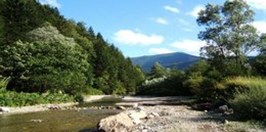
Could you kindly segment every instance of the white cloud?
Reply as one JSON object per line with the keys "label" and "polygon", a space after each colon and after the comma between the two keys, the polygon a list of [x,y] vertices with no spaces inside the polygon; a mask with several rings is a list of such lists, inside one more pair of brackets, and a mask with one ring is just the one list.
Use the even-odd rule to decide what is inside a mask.
{"label": "white cloud", "polygon": [[159,35],[154,34],[150,35],[148,35],[134,31],[125,29],[126,30],[120,30],[115,33],[113,39],[118,42],[122,44],[133,45],[153,45],[160,44],[164,41],[164,37]]}
{"label": "white cloud", "polygon": [[150,50],[149,48],[149,53],[154,54],[163,54],[175,52],[166,48],[151,48]]}
{"label": "white cloud", "polygon": [[163,7],[165,8],[164,9],[170,12],[175,13],[179,13],[180,12],[179,9],[168,5]]}
{"label": "white cloud", "polygon": [[266,1],[264,0],[245,0],[249,5],[257,9],[266,10]]}
{"label": "white cloud", "polygon": [[173,43],[169,45],[171,46],[178,49],[179,50],[183,52],[185,52],[191,54],[196,55],[198,56],[200,52],[200,48],[206,45],[207,44],[203,41],[194,40],[184,39],[185,40],[173,42]]}
{"label": "white cloud", "polygon": [[193,10],[187,13],[189,15],[196,18],[198,17],[198,13],[202,10],[205,9],[202,5],[198,5],[194,7]]}
{"label": "white cloud", "polygon": [[41,5],[42,4],[46,4],[50,5],[54,7],[60,8],[61,6],[58,1],[59,0],[40,0]]}
{"label": "white cloud", "polygon": [[168,25],[169,23],[166,19],[162,18],[156,18],[155,21],[156,23],[164,25]]}
{"label": "white cloud", "polygon": [[252,25],[261,33],[266,33],[266,21],[255,21],[250,25]]}

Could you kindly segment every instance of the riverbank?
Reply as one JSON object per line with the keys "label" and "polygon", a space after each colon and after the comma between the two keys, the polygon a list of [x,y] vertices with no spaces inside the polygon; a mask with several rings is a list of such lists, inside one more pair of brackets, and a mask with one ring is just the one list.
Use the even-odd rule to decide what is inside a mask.
{"label": "riverbank", "polygon": [[[36,112],[52,110],[58,110],[75,109],[79,109],[74,106],[78,105],[78,102],[69,102],[67,103],[49,104],[42,104],[30,106],[14,107],[0,107],[4,111],[0,112],[0,114],[18,114],[27,113]],[[91,96],[85,96],[84,99],[85,102],[91,102],[103,99],[104,98],[109,98],[114,97],[111,95],[95,95]]]}
{"label": "riverbank", "polygon": [[109,130],[117,132],[122,131],[147,132],[161,132],[159,131],[168,132],[180,131],[193,132],[233,132],[237,131],[252,132],[262,132],[266,131],[265,127],[255,122],[244,122],[232,120],[229,115],[224,114],[226,113],[211,111],[199,111],[193,110],[191,106],[187,105],[183,105],[185,101],[187,104],[191,98],[188,97],[125,97],[123,102],[116,105],[129,106],[134,106],[116,115],[105,118],[100,121],[100,125],[99,129]]}

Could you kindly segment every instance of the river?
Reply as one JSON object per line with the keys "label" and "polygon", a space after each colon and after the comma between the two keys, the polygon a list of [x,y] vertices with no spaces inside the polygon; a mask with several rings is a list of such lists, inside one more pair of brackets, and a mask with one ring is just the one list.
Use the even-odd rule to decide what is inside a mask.
{"label": "river", "polygon": [[[115,114],[119,112],[118,110],[104,109],[103,110],[86,108],[88,109],[82,110],[55,110],[39,112],[29,113],[22,114],[0,115],[0,132],[36,132],[50,132],[69,131],[73,132],[74,131],[78,132],[78,131],[82,132],[89,131],[95,129],[97,124],[102,118]],[[104,99],[95,103],[84,104],[80,105],[83,107],[88,106],[88,107],[95,106],[100,106],[101,104],[105,106],[112,106],[114,103],[120,101],[116,99]]]}

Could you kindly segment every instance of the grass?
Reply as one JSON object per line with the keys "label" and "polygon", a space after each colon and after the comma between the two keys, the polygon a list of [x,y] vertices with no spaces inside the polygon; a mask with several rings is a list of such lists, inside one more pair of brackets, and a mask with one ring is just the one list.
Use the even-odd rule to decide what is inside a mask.
{"label": "grass", "polygon": [[225,90],[229,90],[234,91],[230,93],[232,97],[229,101],[230,104],[234,110],[237,117],[241,119],[256,119],[261,120],[266,119],[266,79],[265,79],[258,77],[236,77],[232,78],[225,79],[225,80],[222,85],[225,87]]}
{"label": "grass", "polygon": [[259,87],[264,88],[262,87],[266,88],[266,80],[262,78],[258,77],[235,77],[233,78],[229,78],[225,79],[225,80],[224,84],[228,86],[232,86],[239,87],[248,88]]}
{"label": "grass", "polygon": [[251,121],[242,122],[238,121],[230,121],[230,123],[226,124],[225,127],[227,130],[231,130],[228,132],[258,132],[262,131],[261,132],[265,131],[266,128],[265,127],[262,122],[255,121],[251,120]]}
{"label": "grass", "polygon": [[1,90],[0,91],[0,106],[12,106],[10,107],[19,106],[24,106],[40,104],[55,103],[70,102],[74,101],[74,99],[73,97],[66,94],[58,93],[41,94],[35,93],[19,93],[11,91]]}

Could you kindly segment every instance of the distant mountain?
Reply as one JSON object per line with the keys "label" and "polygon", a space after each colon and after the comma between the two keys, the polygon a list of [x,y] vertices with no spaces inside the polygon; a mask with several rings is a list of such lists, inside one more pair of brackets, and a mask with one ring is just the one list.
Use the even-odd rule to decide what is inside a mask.
{"label": "distant mountain", "polygon": [[145,72],[150,71],[151,67],[155,64],[154,63],[158,62],[163,66],[167,68],[173,68],[182,70],[193,64],[199,60],[201,58],[196,56],[195,56],[181,52],[174,52],[176,53],[161,54],[157,55],[145,56],[131,58],[132,62],[136,65],[140,65]]}

